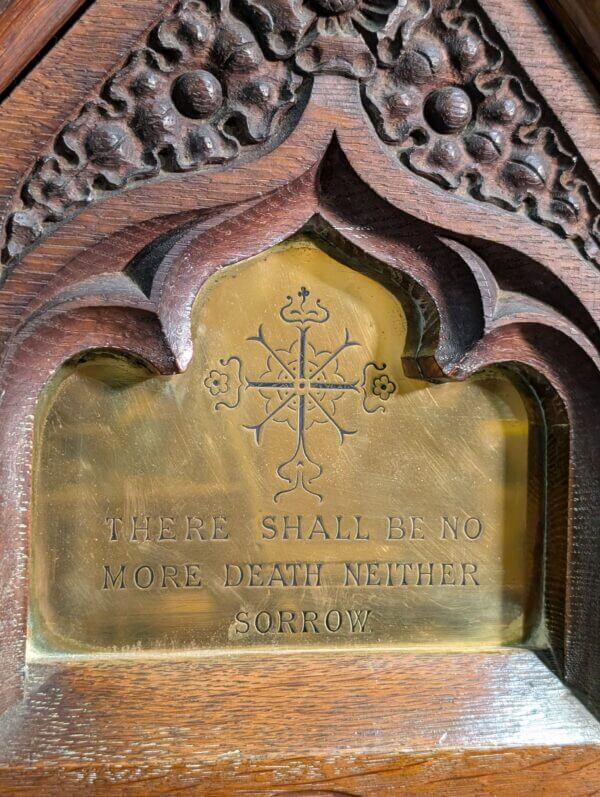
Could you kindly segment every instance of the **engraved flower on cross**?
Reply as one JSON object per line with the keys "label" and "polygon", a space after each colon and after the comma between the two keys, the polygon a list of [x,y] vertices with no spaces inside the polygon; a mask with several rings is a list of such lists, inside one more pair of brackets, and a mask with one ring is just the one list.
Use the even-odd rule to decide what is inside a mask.
{"label": "engraved flower on cross", "polygon": [[[277,466],[276,475],[286,485],[274,494],[276,503],[285,495],[300,490],[322,500],[323,496],[313,486],[322,475],[323,467],[315,458],[309,447],[308,433],[315,424],[325,424],[335,429],[341,445],[347,437],[357,433],[357,429],[349,429],[339,420],[338,403],[353,394],[362,394],[362,407],[368,414],[382,409],[377,403],[389,398],[397,387],[383,371],[386,366],[367,361],[363,369],[362,380],[346,376],[341,364],[344,351],[362,345],[353,339],[346,328],[338,346],[320,349],[315,331],[330,319],[330,311],[303,285],[294,296],[289,296],[279,311],[280,321],[295,328],[295,334],[282,346],[268,340],[262,325],[247,339],[263,348],[264,368],[257,376],[245,376],[241,358],[234,356],[219,361],[220,370],[211,369],[204,383],[211,395],[216,396],[215,375],[228,378],[219,380],[219,386],[225,385],[230,396],[223,396],[214,408],[236,408],[241,400],[242,391],[256,392],[262,400],[263,413],[257,422],[243,425],[253,433],[256,444],[261,446],[265,427],[280,423],[293,431],[296,440],[288,458]],[[375,381],[370,375],[373,370],[376,374]]]}
{"label": "engraved flower on cross", "polygon": [[372,384],[372,390],[374,395],[379,396],[382,400],[387,401],[391,395],[395,392],[396,387],[395,383],[391,381],[387,374],[382,374],[384,375],[374,377]]}
{"label": "engraved flower on cross", "polygon": [[227,374],[216,369],[212,369],[204,381],[204,385],[214,397],[220,393],[225,393],[228,391],[229,383],[229,378]]}

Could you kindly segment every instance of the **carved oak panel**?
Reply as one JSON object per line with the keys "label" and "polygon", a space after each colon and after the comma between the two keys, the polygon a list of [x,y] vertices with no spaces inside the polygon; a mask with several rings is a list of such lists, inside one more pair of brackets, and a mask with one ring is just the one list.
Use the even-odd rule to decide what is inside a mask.
{"label": "carved oak panel", "polygon": [[[119,4],[96,0],[3,103],[0,161],[2,240],[0,403],[0,666],[0,782],[9,788],[75,790],[84,782],[159,793],[185,787],[226,794],[241,786],[257,793],[313,789],[385,794],[405,788],[446,795],[451,781],[476,793],[514,793],[537,786],[571,794],[594,789],[598,776],[598,725],[569,690],[597,714],[600,709],[599,674],[600,347],[599,196],[592,90],[525,0],[146,0]],[[383,650],[201,660],[136,653],[129,661],[99,661],[111,646],[162,647],[175,611],[114,634],[120,563],[73,531],[72,512],[108,547],[134,517],[158,517],[158,536],[173,533],[176,508],[152,511],[124,494],[125,474],[135,471],[165,490],[155,450],[144,465],[130,435],[144,439],[149,417],[171,451],[180,411],[127,404],[127,396],[174,391],[186,383],[230,452],[211,459],[216,485],[244,485],[240,500],[225,490],[232,512],[254,495],[257,526],[272,535],[282,528],[259,503],[296,500],[298,491],[317,504],[337,489],[335,511],[309,525],[324,537],[340,517],[357,518],[357,483],[379,507],[382,493],[412,489],[412,503],[456,484],[453,499],[436,505],[436,517],[486,523],[507,533],[506,570],[498,573],[499,537],[494,535],[478,560],[487,574],[489,626],[465,574],[466,556],[449,557],[431,541],[425,555],[450,597],[427,598],[380,634]],[[341,276],[333,287],[316,268],[318,291],[291,262],[274,278],[262,277],[236,295],[235,276],[253,258],[283,250],[300,233]],[[197,582],[198,571],[154,571],[199,562],[131,559],[131,540],[123,548],[124,577],[141,593],[147,584]],[[420,425],[394,440],[401,405],[452,396],[468,407],[464,417],[421,407]],[[96,620],[106,633],[91,633],[90,594],[71,577],[88,563],[96,580],[108,563],[107,602]],[[413,456],[429,477],[406,478],[405,459],[429,428],[438,454],[448,433],[462,458]],[[438,653],[390,651],[421,629],[418,611],[437,623]],[[273,606],[279,627],[326,620],[319,606]],[[448,626],[463,642],[472,630],[476,644],[518,643],[497,653],[448,651]],[[420,511],[383,513],[395,534],[418,534]],[[211,328],[230,318],[214,337],[202,331],[203,296],[232,284],[211,311]],[[467,489],[479,466],[496,486],[509,462],[513,503],[484,480]],[[93,407],[100,394],[113,423],[100,435]],[[380,580],[381,567],[347,569],[348,578]],[[199,636],[183,622],[176,644],[197,648]],[[354,490],[326,480],[350,467]],[[182,449],[202,425],[188,412]],[[253,604],[255,648],[267,621]],[[102,482],[115,502],[92,516],[89,507],[103,501]],[[95,456],[104,445],[120,462],[113,468]],[[206,643],[216,649],[226,641],[223,623]],[[371,563],[392,561],[383,539]],[[367,301],[370,290],[383,297],[379,315]],[[212,535],[228,533],[221,521],[213,522]],[[328,561],[361,563],[349,554]],[[64,661],[76,648],[83,660]]]}

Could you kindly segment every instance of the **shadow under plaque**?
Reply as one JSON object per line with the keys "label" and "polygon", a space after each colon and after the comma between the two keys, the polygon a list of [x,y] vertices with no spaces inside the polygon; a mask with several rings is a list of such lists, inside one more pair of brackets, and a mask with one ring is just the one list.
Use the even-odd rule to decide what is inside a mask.
{"label": "shadow under plaque", "polygon": [[100,353],[63,368],[47,389],[39,406],[36,426],[29,638],[29,658],[76,653],[265,648],[358,648],[362,647],[462,649],[544,644],[540,610],[543,473],[542,427],[520,378],[500,369],[479,374],[466,382],[433,384],[405,377],[402,362],[408,320],[399,297],[374,279],[334,260],[307,239],[301,237],[213,275],[199,292],[193,312],[194,357],[185,374],[155,377],[123,358]]}

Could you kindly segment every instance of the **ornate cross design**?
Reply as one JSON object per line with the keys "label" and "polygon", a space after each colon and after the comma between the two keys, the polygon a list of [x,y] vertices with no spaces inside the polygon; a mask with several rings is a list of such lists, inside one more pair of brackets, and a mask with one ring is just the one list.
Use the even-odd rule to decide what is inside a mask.
{"label": "ornate cross design", "polygon": [[368,361],[363,368],[362,379],[348,379],[341,370],[341,357],[344,351],[361,344],[352,340],[347,328],[341,343],[334,350],[318,349],[312,339],[312,329],[329,321],[330,313],[319,299],[313,300],[309,290],[303,286],[294,297],[288,295],[286,304],[280,308],[279,317],[285,323],[295,327],[298,333],[287,347],[276,348],[267,341],[261,324],[255,336],[247,338],[261,345],[265,356],[265,368],[257,378],[245,377],[241,358],[234,356],[219,361],[219,368],[212,368],[203,383],[216,400],[214,409],[234,409],[240,404],[242,391],[258,391],[264,403],[264,414],[257,423],[243,426],[253,432],[256,444],[260,446],[265,426],[277,423],[284,424],[295,433],[295,446],[291,456],[277,467],[276,475],[288,485],[274,494],[276,503],[284,495],[299,489],[314,496],[320,501],[324,498],[311,486],[323,474],[323,467],[312,458],[308,448],[307,433],[315,424],[326,424],[335,428],[341,445],[348,436],[356,434],[357,430],[346,428],[336,417],[338,403],[351,393],[361,395],[363,409],[369,413],[384,411],[383,404],[396,391],[396,386],[385,372],[386,365]]}

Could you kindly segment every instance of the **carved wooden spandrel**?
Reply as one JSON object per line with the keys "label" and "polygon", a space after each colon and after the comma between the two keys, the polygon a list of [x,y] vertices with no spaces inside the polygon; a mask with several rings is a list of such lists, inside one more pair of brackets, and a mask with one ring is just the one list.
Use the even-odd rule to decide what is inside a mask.
{"label": "carved wooden spandrel", "polygon": [[354,0],[299,2],[295,0],[242,0],[223,5],[196,0],[183,0],[152,29],[144,42],[56,136],[53,152],[40,157],[20,189],[20,200],[9,216],[3,257],[9,265],[53,227],[110,192],[165,174],[225,164],[290,129],[290,112],[297,119],[314,75],[333,74],[359,81],[365,109],[379,134],[406,167],[453,192],[521,213],[575,243],[588,259],[598,259],[598,193],[585,165],[533,89],[528,95],[528,81],[473,2],[410,0],[406,3]]}

